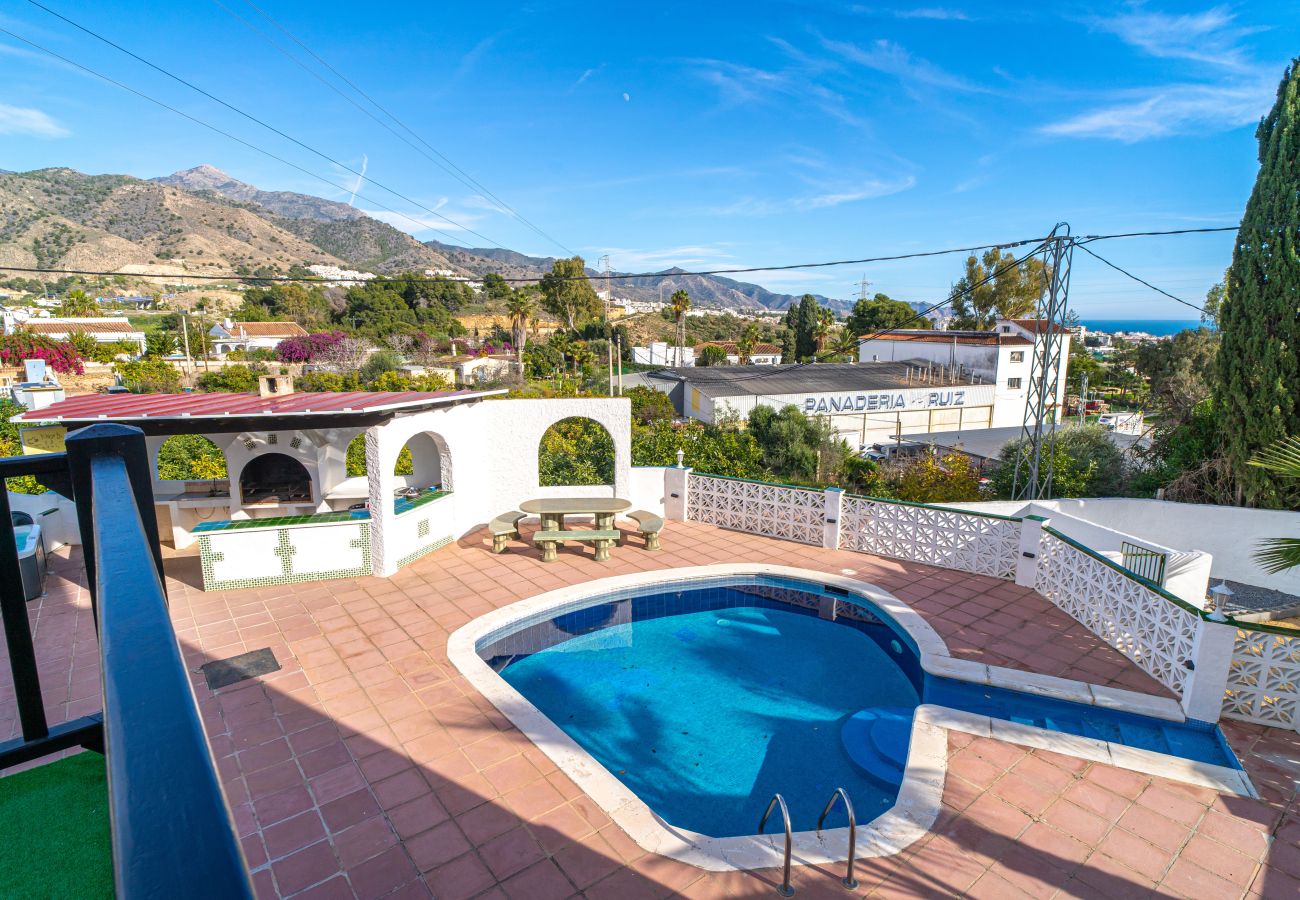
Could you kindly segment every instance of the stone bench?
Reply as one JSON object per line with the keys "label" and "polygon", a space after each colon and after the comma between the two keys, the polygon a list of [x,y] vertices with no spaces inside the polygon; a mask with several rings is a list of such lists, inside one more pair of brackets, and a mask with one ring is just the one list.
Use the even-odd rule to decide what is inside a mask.
{"label": "stone bench", "polygon": [[595,545],[595,561],[608,561],[611,546],[619,540],[620,532],[615,529],[610,530],[561,530],[539,531],[532,536],[533,542],[542,549],[542,561],[547,562],[554,561],[557,557],[557,545],[570,541],[589,541]]}
{"label": "stone bench", "polygon": [[645,541],[646,550],[660,550],[659,533],[664,525],[664,520],[659,516],[644,510],[636,510],[626,514],[628,518],[636,522],[640,533]]}
{"label": "stone bench", "polygon": [[488,525],[493,538],[493,552],[498,554],[506,551],[509,538],[519,538],[518,522],[527,517],[523,512],[511,511],[494,518]]}

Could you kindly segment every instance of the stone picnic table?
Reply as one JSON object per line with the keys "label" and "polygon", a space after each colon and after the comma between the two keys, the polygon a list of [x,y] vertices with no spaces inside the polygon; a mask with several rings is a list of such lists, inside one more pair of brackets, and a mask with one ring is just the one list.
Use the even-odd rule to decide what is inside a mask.
{"label": "stone picnic table", "polygon": [[520,504],[519,508],[522,512],[540,515],[542,531],[553,531],[564,530],[564,515],[595,515],[596,530],[612,530],[615,515],[630,508],[632,504],[629,500],[618,498],[544,498],[529,500]]}

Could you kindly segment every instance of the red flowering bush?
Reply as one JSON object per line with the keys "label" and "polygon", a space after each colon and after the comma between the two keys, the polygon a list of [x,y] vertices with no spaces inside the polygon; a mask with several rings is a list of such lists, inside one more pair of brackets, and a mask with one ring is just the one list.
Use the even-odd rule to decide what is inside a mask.
{"label": "red flowering bush", "polygon": [[276,345],[275,354],[279,361],[287,363],[302,363],[311,362],[343,340],[347,336],[341,331],[312,333],[305,336],[287,338]]}
{"label": "red flowering bush", "polygon": [[84,374],[83,358],[71,344],[66,342],[58,342],[46,337],[23,331],[19,331],[8,335],[0,336],[0,364],[11,367],[21,367],[25,359],[43,359],[55,372],[62,373]]}

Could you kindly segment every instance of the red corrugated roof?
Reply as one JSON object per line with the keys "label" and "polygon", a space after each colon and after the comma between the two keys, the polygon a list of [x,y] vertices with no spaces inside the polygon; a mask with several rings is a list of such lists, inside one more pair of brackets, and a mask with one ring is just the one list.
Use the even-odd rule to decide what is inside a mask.
{"label": "red corrugated roof", "polygon": [[433,392],[406,391],[392,392],[303,392],[264,398],[252,393],[96,394],[76,396],[40,409],[26,411],[15,419],[22,421],[120,421],[175,418],[211,419],[232,416],[261,416],[352,413],[374,412],[390,409],[410,409],[441,404],[457,398],[495,394],[501,391],[464,391]]}

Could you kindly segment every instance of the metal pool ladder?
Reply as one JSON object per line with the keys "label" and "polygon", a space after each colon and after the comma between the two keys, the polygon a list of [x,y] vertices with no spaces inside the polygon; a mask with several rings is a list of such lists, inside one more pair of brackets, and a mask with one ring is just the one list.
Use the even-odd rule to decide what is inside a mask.
{"label": "metal pool ladder", "polygon": [[[851,890],[855,889],[860,885],[854,877],[854,871],[856,840],[856,819],[854,810],[849,797],[842,787],[835,790],[818,820],[817,829],[819,833],[826,818],[831,811],[835,804],[837,799],[842,799],[847,815],[849,823],[849,834],[847,868],[846,876],[842,881],[842,885]],[[789,852],[787,848],[787,873]]]}
{"label": "metal pool ladder", "polygon": [[769,803],[760,821],[757,833],[762,834],[767,821],[774,808],[779,804],[783,819],[785,836],[783,882],[777,890],[783,897],[792,897],[795,892],[790,883],[791,867],[792,835],[791,821],[786,803],[781,794],[775,793]]}

